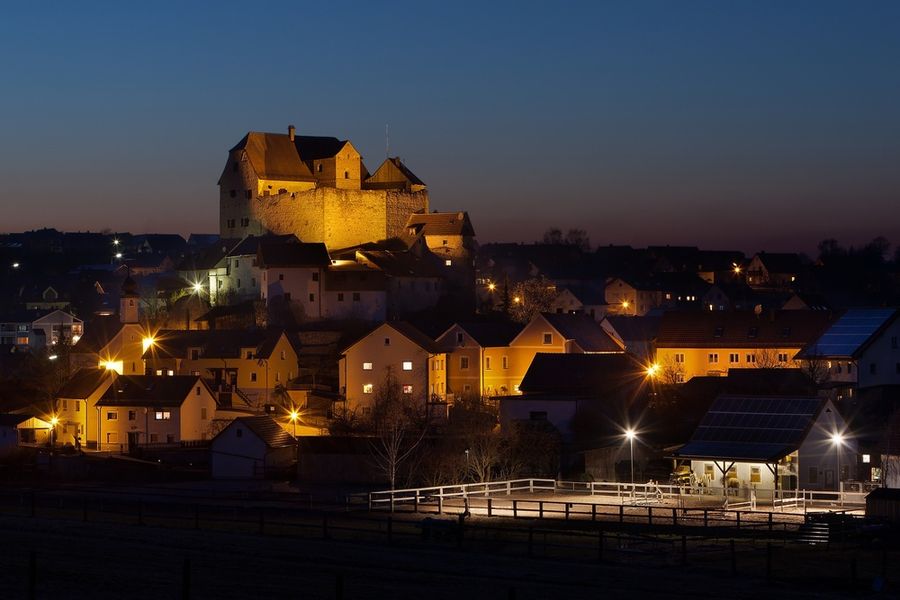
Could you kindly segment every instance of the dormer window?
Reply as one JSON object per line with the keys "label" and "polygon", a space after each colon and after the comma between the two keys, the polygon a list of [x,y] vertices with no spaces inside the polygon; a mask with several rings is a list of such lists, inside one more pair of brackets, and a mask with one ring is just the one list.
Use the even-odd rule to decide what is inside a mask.
{"label": "dormer window", "polygon": [[718,326],[714,328],[713,337],[718,338],[719,338],[723,337],[724,333],[724,327],[722,326]]}
{"label": "dormer window", "polygon": [[757,337],[758,335],[758,327],[753,326],[755,327],[750,327],[748,331],[748,338],[752,339]]}

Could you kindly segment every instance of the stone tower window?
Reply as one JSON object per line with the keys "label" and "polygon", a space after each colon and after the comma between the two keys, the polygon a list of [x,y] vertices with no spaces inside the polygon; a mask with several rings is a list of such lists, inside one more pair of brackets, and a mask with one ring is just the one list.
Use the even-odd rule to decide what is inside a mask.
{"label": "stone tower window", "polygon": [[345,179],[349,179],[349,172],[347,171],[344,172],[344,177]]}
{"label": "stone tower window", "polygon": [[323,169],[323,166],[320,162],[317,166],[317,172],[321,173]]}

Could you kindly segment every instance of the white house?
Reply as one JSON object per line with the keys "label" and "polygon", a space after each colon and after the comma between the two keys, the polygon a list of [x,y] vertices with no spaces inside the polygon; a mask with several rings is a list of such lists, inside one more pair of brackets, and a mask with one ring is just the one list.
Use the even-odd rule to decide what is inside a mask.
{"label": "white house", "polygon": [[222,430],[211,442],[210,456],[212,476],[216,479],[242,479],[261,478],[267,474],[289,468],[296,458],[296,440],[288,433],[269,415],[238,417]]}

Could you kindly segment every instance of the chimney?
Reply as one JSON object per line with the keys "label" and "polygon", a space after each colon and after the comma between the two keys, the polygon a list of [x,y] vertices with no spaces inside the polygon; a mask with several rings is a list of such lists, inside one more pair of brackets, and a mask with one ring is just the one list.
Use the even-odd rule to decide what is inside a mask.
{"label": "chimney", "polygon": [[288,128],[288,133],[290,141],[293,142],[295,141],[295,132],[296,130],[294,125],[289,125]]}

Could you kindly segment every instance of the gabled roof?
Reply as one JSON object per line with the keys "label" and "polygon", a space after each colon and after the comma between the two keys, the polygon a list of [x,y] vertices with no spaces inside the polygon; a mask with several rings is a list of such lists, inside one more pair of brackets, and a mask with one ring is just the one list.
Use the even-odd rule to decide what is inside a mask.
{"label": "gabled roof", "polygon": [[386,276],[383,272],[355,263],[330,266],[324,273],[323,282],[324,289],[328,291],[386,291]]}
{"label": "gabled roof", "polygon": [[891,308],[880,308],[870,309],[860,308],[858,309],[849,309],[820,336],[811,342],[798,356],[805,358],[820,357],[857,359],[876,338],[900,316],[900,310]]}
{"label": "gabled roof", "polygon": [[774,462],[795,451],[801,446],[826,401],[817,397],[784,397],[723,395],[716,399],[700,423],[689,442],[674,453],[681,458]]}
{"label": "gabled roof", "polygon": [[57,398],[74,399],[86,399],[100,387],[111,381],[114,377],[114,372],[106,369],[94,368],[82,368],[77,371],[62,387],[57,394]]}
{"label": "gabled roof", "polygon": [[367,188],[387,188],[411,185],[426,185],[417,176],[402,163],[399,157],[392,157],[385,160],[365,182]]}
{"label": "gabled roof", "polygon": [[179,407],[193,391],[196,385],[207,387],[200,376],[190,375],[160,376],[141,375],[123,376],[116,376],[115,380],[97,402],[97,406],[134,406],[157,407]]}
{"label": "gabled roof", "polygon": [[759,252],[756,256],[770,273],[783,273],[787,274],[799,272],[803,266],[799,255],[795,253],[773,253]]}
{"label": "gabled roof", "polygon": [[832,314],[822,311],[770,311],[758,315],[751,311],[728,312],[724,311],[669,311],[663,315],[656,344],[658,348],[687,348],[691,347],[708,348],[733,347],[803,347],[822,333],[831,321]]}
{"label": "gabled roof", "polygon": [[306,161],[332,158],[337,155],[347,142],[347,140],[339,140],[338,138],[325,136],[295,136],[295,140],[294,144],[301,160]]}
{"label": "gabled roof", "polygon": [[604,319],[610,324],[623,341],[650,341],[657,337],[662,317],[658,316],[633,316],[607,315]]}
{"label": "gabled roof", "polygon": [[0,416],[0,427],[16,427],[22,423],[33,417],[28,414],[20,414],[2,413]]}
{"label": "gabled roof", "polygon": [[[508,322],[458,322],[439,336],[438,339],[442,338],[450,332],[454,327],[458,327],[474,339],[482,348],[495,347],[505,347],[523,330],[523,324]],[[444,341],[448,345],[455,345],[455,339]]]}
{"label": "gabled roof", "polygon": [[646,369],[632,356],[624,353],[607,354],[537,353],[523,378],[519,389],[527,395],[536,394],[558,394],[578,396],[588,396],[599,395],[641,385],[646,379]]}
{"label": "gabled roof", "polygon": [[601,285],[587,284],[570,284],[559,286],[558,291],[567,290],[579,301],[584,305],[593,306],[601,306],[607,304],[605,297],[605,288]]}
{"label": "gabled roof", "polygon": [[467,212],[441,213],[414,213],[409,216],[406,227],[411,228],[425,235],[449,235],[474,236],[475,233]]}
{"label": "gabled roof", "polygon": [[244,256],[256,256],[260,245],[265,244],[277,244],[300,243],[299,239],[293,234],[276,235],[272,234],[268,234],[260,236],[249,235],[229,251],[227,257]]}
{"label": "gabled roof", "polygon": [[590,316],[581,314],[540,313],[542,317],[565,339],[574,341],[584,352],[595,353],[623,352],[624,348],[613,338]]}
{"label": "gabled roof", "polygon": [[301,242],[285,243],[261,242],[258,247],[258,263],[261,268],[290,267],[326,267],[332,263],[324,243],[305,243]]}
{"label": "gabled roof", "polygon": [[357,256],[363,261],[369,263],[389,276],[396,277],[408,277],[441,278],[442,274],[435,263],[410,252],[403,252],[362,250],[357,252]]}
{"label": "gabled roof", "polygon": [[233,153],[238,150],[243,150],[257,175],[261,179],[292,181],[316,181],[314,176],[307,165],[301,160],[298,150],[287,134],[282,134],[255,132],[249,132],[239,143],[229,151]]}
{"label": "gabled roof", "polygon": [[252,432],[270,448],[280,448],[294,446],[296,442],[295,438],[285,431],[273,418],[268,415],[263,415],[259,416],[241,417],[235,419],[228,428],[242,425]]}
{"label": "gabled roof", "polygon": [[201,358],[242,358],[241,350],[245,348],[253,348],[253,359],[268,359],[283,334],[282,330],[266,330],[230,329],[228,330],[163,330],[157,333],[155,343],[144,352],[144,358],[188,358],[190,348],[199,348]]}
{"label": "gabled roof", "polygon": [[343,349],[341,353],[344,354],[357,344],[370,336],[383,327],[388,327],[393,329],[424,350],[432,354],[442,353],[443,349],[430,337],[408,322],[402,321],[390,321],[378,325],[363,336],[357,339]]}

